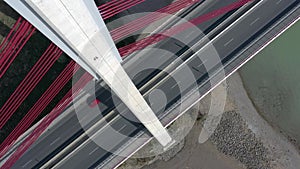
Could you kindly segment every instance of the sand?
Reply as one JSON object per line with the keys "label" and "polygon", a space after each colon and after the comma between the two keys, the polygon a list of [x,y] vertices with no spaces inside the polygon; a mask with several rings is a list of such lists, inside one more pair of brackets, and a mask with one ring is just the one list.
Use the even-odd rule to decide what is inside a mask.
{"label": "sand", "polygon": [[[228,79],[226,87],[227,91],[227,101],[221,123],[218,127],[216,132],[224,131],[223,134],[218,133],[203,144],[198,143],[198,139],[203,125],[204,120],[197,121],[192,129],[185,139],[184,146],[178,153],[173,155],[174,157],[167,161],[161,160],[152,160],[150,165],[144,166],[143,169],[240,169],[244,168],[251,169],[260,166],[260,168],[283,169],[297,169],[300,165],[300,156],[298,150],[283,135],[272,128],[257,112],[247,94],[244,88],[238,72]],[[210,100],[209,96],[201,100],[199,104],[201,113],[206,114],[208,110]],[[141,166],[137,167],[136,163],[132,163],[133,165],[126,165],[126,168],[133,168],[131,169],[141,168]],[[227,119],[227,123],[224,123],[224,119]],[[246,155],[239,155],[244,152]],[[145,162],[145,165],[150,163]],[[230,146],[227,145],[232,142]]]}

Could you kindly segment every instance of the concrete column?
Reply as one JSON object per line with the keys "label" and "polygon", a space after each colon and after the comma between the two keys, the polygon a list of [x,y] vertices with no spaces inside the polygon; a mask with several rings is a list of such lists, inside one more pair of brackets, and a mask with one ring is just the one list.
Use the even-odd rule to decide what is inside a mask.
{"label": "concrete column", "polygon": [[172,140],[167,131],[162,125],[156,116],[142,96],[120,64],[121,58],[110,35],[108,30],[95,5],[93,0],[23,0],[31,9],[35,11],[37,15],[47,23],[66,44],[71,47],[87,65],[108,84],[111,88],[133,113],[144,125],[159,142],[164,146],[171,144]]}

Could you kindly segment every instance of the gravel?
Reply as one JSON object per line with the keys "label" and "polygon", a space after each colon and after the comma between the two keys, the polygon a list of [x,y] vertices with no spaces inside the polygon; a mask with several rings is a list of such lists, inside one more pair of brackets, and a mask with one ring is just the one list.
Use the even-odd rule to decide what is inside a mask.
{"label": "gravel", "polygon": [[227,112],[223,114],[221,121],[216,130],[210,139],[216,146],[219,151],[227,155],[231,156],[235,158],[245,165],[249,169],[270,169],[270,160],[267,155],[269,153],[267,148],[263,144],[261,141],[256,138],[254,134],[247,126],[245,122],[241,117],[241,116],[234,111],[230,111],[232,112]]}

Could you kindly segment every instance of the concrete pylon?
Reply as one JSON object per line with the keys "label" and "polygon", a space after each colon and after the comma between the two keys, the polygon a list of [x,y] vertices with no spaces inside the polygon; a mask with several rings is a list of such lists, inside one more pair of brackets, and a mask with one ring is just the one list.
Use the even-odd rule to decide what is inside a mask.
{"label": "concrete pylon", "polygon": [[[56,34],[64,44],[81,58],[81,62],[89,66],[90,70],[92,70],[91,74],[100,76],[110,87],[133,113],[159,142],[162,145],[166,147],[172,144],[172,139],[168,133],[142,96],[120,64],[121,58],[110,35],[108,30],[96,7],[93,0],[22,0],[21,2],[25,6],[50,29]],[[8,4],[13,7],[14,2],[19,0],[11,0]],[[95,78],[100,78],[96,76]]]}

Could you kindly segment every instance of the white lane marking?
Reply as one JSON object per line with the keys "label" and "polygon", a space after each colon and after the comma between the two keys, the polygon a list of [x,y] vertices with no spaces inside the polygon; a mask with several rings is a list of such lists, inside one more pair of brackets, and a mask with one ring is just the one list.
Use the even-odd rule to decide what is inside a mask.
{"label": "white lane marking", "polygon": [[99,147],[96,147],[96,148],[92,150],[89,154],[89,156],[93,154],[93,153],[99,149]]}
{"label": "white lane marking", "polygon": [[172,89],[178,85],[176,84],[175,84],[170,88]]}
{"label": "white lane marking", "polygon": [[184,47],[179,44],[175,42],[174,43],[175,45],[181,48]]}
{"label": "white lane marking", "polygon": [[182,82],[178,81],[178,83],[176,83],[170,88],[172,89],[177,86],[180,86],[178,85]]}
{"label": "white lane marking", "polygon": [[33,160],[30,160],[23,165],[22,164],[22,168],[24,168]]}
{"label": "white lane marking", "polygon": [[167,53],[162,55],[158,58],[161,59],[162,59],[162,58],[167,56],[169,54]]}
{"label": "white lane marking", "polygon": [[261,18],[256,18],[255,20],[250,23],[250,27],[251,26],[259,20]]}
{"label": "white lane marking", "polygon": [[88,116],[86,114],[84,117],[80,119],[80,122],[85,122],[85,121]]}
{"label": "white lane marking", "polygon": [[111,100],[111,97],[109,97],[103,102],[107,102],[110,98]]}
{"label": "white lane marking", "polygon": [[282,0],[279,0],[275,3],[278,5]]}
{"label": "white lane marking", "polygon": [[209,60],[205,59],[207,60],[201,61],[203,62],[196,67],[199,68],[207,62]]}
{"label": "white lane marking", "polygon": [[194,34],[194,31],[192,31],[187,35],[185,36],[188,37],[189,37]]}
{"label": "white lane marking", "polygon": [[127,126],[125,125],[124,125],[117,131],[119,132]]}
{"label": "white lane marking", "polygon": [[[250,15],[252,11],[256,9],[259,5],[261,5],[267,1],[260,1],[252,7],[247,11],[240,17],[228,26],[226,28],[210,41],[210,43],[209,43],[204,46],[199,50],[194,54],[196,54],[200,53],[200,51],[206,48],[210,44],[214,42],[222,36],[223,36],[224,33],[228,31],[234,26],[248,15]],[[193,57],[189,57],[184,63],[188,63],[192,58],[193,60]],[[182,64],[178,66],[175,70],[181,69],[180,68],[184,65],[186,64]]]}
{"label": "white lane marking", "polygon": [[51,145],[55,144],[59,139],[60,141],[60,137],[58,137],[58,138],[51,142],[50,145]]}
{"label": "white lane marking", "polygon": [[[259,3],[254,6],[249,10],[246,12],[239,18],[233,23],[230,25],[218,35],[210,42],[212,42],[219,37],[220,37],[220,35],[227,31],[229,29],[244,17],[247,15],[259,5],[263,2],[267,2],[265,1],[259,1]],[[153,139],[151,138],[148,140],[137,149],[130,154],[124,159],[115,166],[114,165],[114,169],[116,169],[118,167],[131,157],[132,157],[133,153],[134,154],[148,143]],[[218,86],[231,75],[232,74],[228,75],[224,79],[224,80],[220,82],[212,88],[211,88],[207,94],[202,96],[201,97],[199,100],[198,98],[198,102],[205,96],[211,92],[214,89]],[[168,126],[176,120],[178,118],[175,118],[166,125],[167,126]],[[191,57],[185,62],[193,58]],[[189,107],[190,109],[193,105]],[[240,68],[239,66],[237,69]]]}
{"label": "white lane marking", "polygon": [[224,44],[224,48],[225,47],[231,43],[234,39],[233,38],[231,39],[227,42]]}

